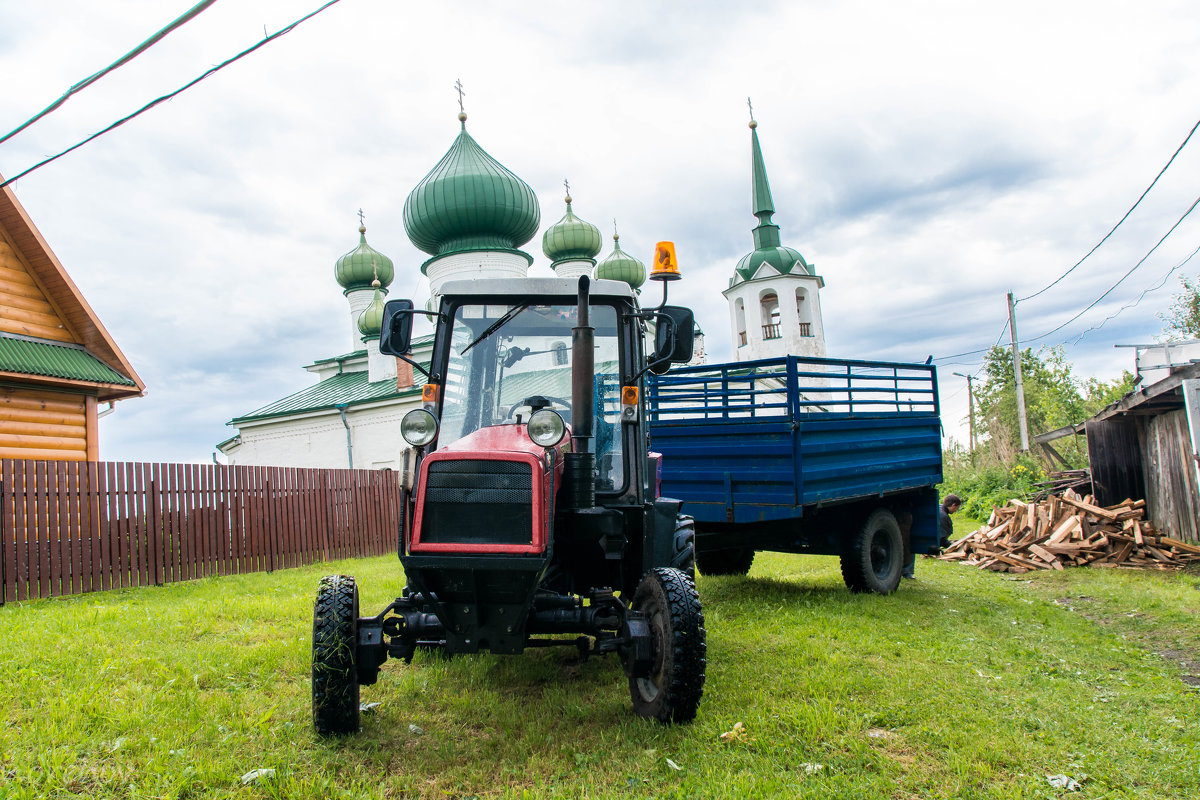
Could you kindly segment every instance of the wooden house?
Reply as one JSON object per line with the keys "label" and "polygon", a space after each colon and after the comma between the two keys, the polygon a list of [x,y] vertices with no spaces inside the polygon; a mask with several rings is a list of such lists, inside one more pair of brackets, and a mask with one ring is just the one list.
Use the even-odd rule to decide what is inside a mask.
{"label": "wooden house", "polygon": [[0,458],[98,460],[98,404],[142,395],[145,387],[8,186],[0,189]]}

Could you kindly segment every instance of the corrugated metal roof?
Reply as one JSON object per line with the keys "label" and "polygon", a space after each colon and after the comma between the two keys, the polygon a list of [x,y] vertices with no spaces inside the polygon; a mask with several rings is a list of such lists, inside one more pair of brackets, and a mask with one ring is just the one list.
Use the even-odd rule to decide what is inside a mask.
{"label": "corrugated metal roof", "polygon": [[4,336],[0,336],[0,370],[40,376],[127,386],[137,386],[134,381],[113,369],[82,348]]}
{"label": "corrugated metal roof", "polygon": [[246,415],[232,419],[232,424],[309,412],[334,409],[338,405],[352,405],[420,394],[421,387],[417,386],[398,391],[394,379],[369,384],[366,370],[336,375],[320,382],[315,385],[256,410]]}

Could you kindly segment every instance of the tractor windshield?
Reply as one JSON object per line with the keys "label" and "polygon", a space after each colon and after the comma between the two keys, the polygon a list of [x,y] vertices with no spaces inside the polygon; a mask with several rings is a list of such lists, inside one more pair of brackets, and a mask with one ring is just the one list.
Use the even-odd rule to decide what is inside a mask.
{"label": "tractor windshield", "polygon": [[[534,407],[547,406],[559,412],[567,423],[571,424],[571,394],[572,329],[576,324],[576,305],[492,304],[468,304],[459,306],[454,315],[439,442],[447,445],[481,428],[527,421]],[[590,308],[590,322],[595,330],[595,427],[593,432],[598,472],[597,491],[617,491],[624,483],[620,428],[620,394],[617,312],[613,306],[597,305]]]}

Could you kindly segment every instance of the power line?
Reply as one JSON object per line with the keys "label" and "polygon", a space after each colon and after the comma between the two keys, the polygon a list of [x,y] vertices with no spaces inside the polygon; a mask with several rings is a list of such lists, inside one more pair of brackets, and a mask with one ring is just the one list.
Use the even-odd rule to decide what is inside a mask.
{"label": "power line", "polygon": [[148,103],[136,111],[118,120],[112,124],[53,156],[35,164],[29,168],[0,183],[0,188],[6,186],[120,126],[163,102],[173,98],[217,72],[279,37],[288,33],[299,25],[340,1],[330,0],[323,5],[277,32],[266,36],[261,41],[212,68],[183,86]]}
{"label": "power line", "polygon": [[1017,302],[1023,302],[1036,297],[1054,286],[1064,279],[1079,266],[1103,244],[1132,213],[1169,167],[1200,126],[1200,120],[1198,120],[1186,137],[1154,179],[1125,214],[1101,240],[1078,261],[1059,277],[1040,290],[1024,298],[1020,298]]}
{"label": "power line", "polygon": [[162,29],[110,65],[73,85],[58,99],[40,112],[0,138],[0,145],[61,106],[72,96],[111,72],[129,62],[175,30],[198,15],[212,5],[217,0],[203,0]]}
{"label": "power line", "polygon": [[1124,311],[1137,306],[1146,295],[1163,287],[1166,283],[1168,278],[1189,262],[1200,252],[1200,247],[1198,247],[1182,261],[1169,270],[1158,284],[1145,290],[1131,303],[1127,304],[1097,324],[1083,331],[1071,344],[1077,344],[1090,332],[1097,330]]}
{"label": "power line", "polygon": [[1174,231],[1200,203],[1200,197],[1197,197],[1188,209],[1144,256],[1107,290],[1099,297],[1070,319],[1049,331],[1026,341],[1035,341],[1043,339],[1059,331],[1079,318],[1094,307],[1114,290],[1149,258],[1155,251]]}

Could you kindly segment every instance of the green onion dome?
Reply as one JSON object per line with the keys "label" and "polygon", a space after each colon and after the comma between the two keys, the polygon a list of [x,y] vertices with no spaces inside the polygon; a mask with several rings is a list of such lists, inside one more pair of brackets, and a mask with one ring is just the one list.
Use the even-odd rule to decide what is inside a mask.
{"label": "green onion dome", "polygon": [[386,292],[381,289],[381,284],[379,280],[373,280],[374,295],[371,302],[358,317],[357,325],[365,340],[378,338],[381,331],[384,312],[384,296]]}
{"label": "green onion dome", "polygon": [[602,261],[597,266],[595,275],[596,279],[604,279],[624,281],[637,291],[644,283],[647,275],[645,265],[640,261],[621,249],[619,243],[619,234],[613,234],[614,250]]}
{"label": "green onion dome", "polygon": [[466,131],[464,122],[462,130],[449,150],[433,169],[409,194],[403,209],[403,220],[407,234],[416,247],[433,256],[476,250],[500,250],[515,251],[535,235],[540,223],[540,207],[531,187],[485,152]]}
{"label": "green onion dome", "polygon": [[588,260],[592,262],[603,246],[599,228],[575,216],[572,209],[572,199],[569,195],[565,197],[566,213],[560,220],[545,231],[542,241],[543,252],[552,262],[552,267],[559,262]]}
{"label": "green onion dome", "polygon": [[777,245],[759,248],[744,256],[735,267],[736,274],[734,282],[739,282],[736,277],[746,280],[750,280],[764,263],[769,263],[779,274],[791,274],[810,275],[815,274],[812,267],[808,264],[797,250],[786,246]]}
{"label": "green onion dome", "polygon": [[360,243],[355,249],[338,258],[335,264],[335,278],[345,292],[370,288],[377,272],[380,281],[385,288],[393,281],[394,269],[392,260],[371,247],[365,239],[366,227],[360,226]]}

